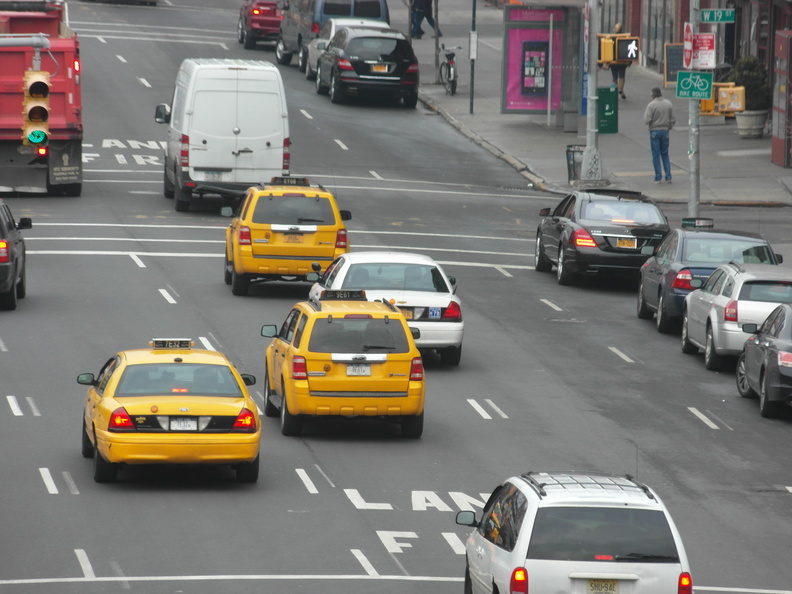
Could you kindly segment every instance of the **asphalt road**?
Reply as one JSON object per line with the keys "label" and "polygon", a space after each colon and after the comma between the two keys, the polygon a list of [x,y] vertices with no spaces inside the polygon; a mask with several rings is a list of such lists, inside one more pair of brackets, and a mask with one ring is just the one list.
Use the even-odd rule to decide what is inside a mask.
{"label": "asphalt road", "polygon": [[[211,199],[188,213],[176,213],[162,194],[162,127],[153,122],[154,105],[169,101],[177,65],[186,57],[252,57],[275,60],[271,51],[244,52],[235,40],[237,2],[206,2],[201,7],[162,3],[158,8],[73,2],[70,16],[82,39],[86,139],[84,192],[81,198],[8,197],[14,216],[32,216],[35,228],[25,233],[29,250],[28,295],[14,312],[0,312],[0,444],[4,479],[0,485],[4,524],[0,547],[0,590],[25,593],[190,592],[461,593],[466,530],[453,524],[456,510],[478,509],[501,478],[533,469],[579,469],[633,474],[659,491],[678,523],[691,560],[696,591],[789,593],[792,473],[786,460],[792,419],[761,420],[756,403],[738,397],[732,372],[706,372],[701,356],[682,356],[677,336],[661,335],[635,316],[635,285],[596,280],[577,287],[559,287],[554,276],[533,271],[533,243],[539,208],[554,205],[560,198],[530,192],[515,171],[466,140],[431,112],[387,103],[332,105],[293,67],[281,67],[289,96],[293,172],[326,185],[354,215],[349,227],[353,249],[392,248],[429,253],[457,277],[467,328],[461,367],[450,369],[428,354],[426,429],[421,440],[402,440],[396,426],[344,420],[307,423],[302,438],[284,438],[273,419],[265,419],[260,483],[238,486],[230,469],[125,469],[116,484],[98,485],[78,449],[83,388],[74,381],[79,372],[96,372],[115,351],[144,346],[153,336],[187,336],[228,354],[242,372],[262,374],[264,345],[260,324],[281,322],[293,303],[307,296],[307,285],[278,283],[256,286],[247,298],[233,297],[221,277],[225,220],[218,214],[222,201]],[[763,232],[792,262],[789,209],[719,209],[706,211],[721,225]],[[674,224],[686,215],[684,206],[664,208]],[[262,407],[261,382],[252,388]]]}

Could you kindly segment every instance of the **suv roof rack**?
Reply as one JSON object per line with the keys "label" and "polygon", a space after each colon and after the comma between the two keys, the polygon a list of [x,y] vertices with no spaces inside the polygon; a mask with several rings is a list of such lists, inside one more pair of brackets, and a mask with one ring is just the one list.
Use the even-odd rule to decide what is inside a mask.
{"label": "suv roof rack", "polygon": [[[567,489],[571,487],[587,489],[608,489],[612,490],[617,489],[625,492],[630,491],[641,491],[649,498],[654,500],[655,498],[648,486],[638,481],[632,476],[628,474],[622,475],[609,475],[597,473],[591,473],[567,471],[531,471],[521,475],[541,498],[547,496],[546,487],[555,487],[561,489]],[[546,480],[542,482],[538,481],[535,475],[545,475]]]}

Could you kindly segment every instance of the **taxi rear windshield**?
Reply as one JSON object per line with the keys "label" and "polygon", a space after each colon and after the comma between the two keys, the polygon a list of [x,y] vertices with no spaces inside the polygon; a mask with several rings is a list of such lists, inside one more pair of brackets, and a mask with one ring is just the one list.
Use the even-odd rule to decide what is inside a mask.
{"label": "taxi rear windshield", "polygon": [[361,263],[352,264],[343,282],[342,288],[351,289],[387,290],[388,289],[421,291],[439,293],[450,293],[449,287],[437,267],[429,265],[420,265],[400,263]]}
{"label": "taxi rear windshield", "polygon": [[395,353],[408,353],[410,348],[404,327],[397,321],[384,318],[347,318],[330,317],[316,319],[307,350],[318,353],[362,353],[366,354]]}
{"label": "taxi rear windshield", "polygon": [[615,508],[572,508],[563,507],[559,508],[539,508],[527,553],[528,559],[557,560],[654,563],[679,563],[679,557],[673,536],[665,516],[662,511]]}
{"label": "taxi rear windshield", "polygon": [[263,224],[308,225],[335,225],[335,218],[331,204],[327,198],[307,197],[293,197],[264,196],[258,199],[252,218],[252,223]]}
{"label": "taxi rear windshield", "polygon": [[242,392],[236,379],[228,366],[216,365],[180,363],[170,363],[168,364],[142,364],[130,366],[125,369],[115,393],[115,397],[126,397],[156,395],[197,395],[231,397],[237,398],[242,397]]}
{"label": "taxi rear windshield", "polygon": [[737,241],[729,239],[704,238],[689,239],[685,242],[684,255],[684,260],[693,263],[723,264],[732,261],[743,263],[775,264],[772,253],[768,245],[764,243],[755,243],[747,241]]}

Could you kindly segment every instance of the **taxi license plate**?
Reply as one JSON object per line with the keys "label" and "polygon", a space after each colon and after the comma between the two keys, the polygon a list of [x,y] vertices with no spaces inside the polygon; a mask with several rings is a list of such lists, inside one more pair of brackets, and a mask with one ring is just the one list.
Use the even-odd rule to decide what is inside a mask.
{"label": "taxi license plate", "polygon": [[285,236],[285,243],[303,243],[303,236],[300,234],[290,234]]}
{"label": "taxi license plate", "polygon": [[370,376],[371,374],[370,364],[355,363],[353,364],[347,364],[347,376]]}
{"label": "taxi license plate", "polygon": [[618,594],[619,590],[617,580],[602,580],[592,579],[588,581],[588,588],[587,592],[590,594]]}
{"label": "taxi license plate", "polygon": [[386,64],[374,64],[376,65],[372,65],[372,72],[381,73],[387,73],[388,69]]}
{"label": "taxi license plate", "polygon": [[635,249],[637,246],[637,240],[634,238],[617,238],[617,248]]}
{"label": "taxi license plate", "polygon": [[206,171],[204,174],[205,181],[222,181],[222,173],[218,171]]}
{"label": "taxi license plate", "polygon": [[170,417],[170,430],[175,431],[197,431],[197,419],[189,417]]}

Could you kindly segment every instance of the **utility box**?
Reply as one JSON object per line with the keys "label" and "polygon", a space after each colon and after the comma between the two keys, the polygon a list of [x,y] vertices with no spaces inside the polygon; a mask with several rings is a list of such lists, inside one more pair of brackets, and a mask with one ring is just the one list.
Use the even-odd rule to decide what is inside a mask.
{"label": "utility box", "polygon": [[720,87],[716,86],[717,94],[717,112],[740,112],[745,110],[745,88],[740,86],[728,86]]}
{"label": "utility box", "polygon": [[618,102],[619,94],[615,84],[608,87],[599,87],[597,92],[598,102],[598,132],[601,134],[613,134],[618,133]]}

